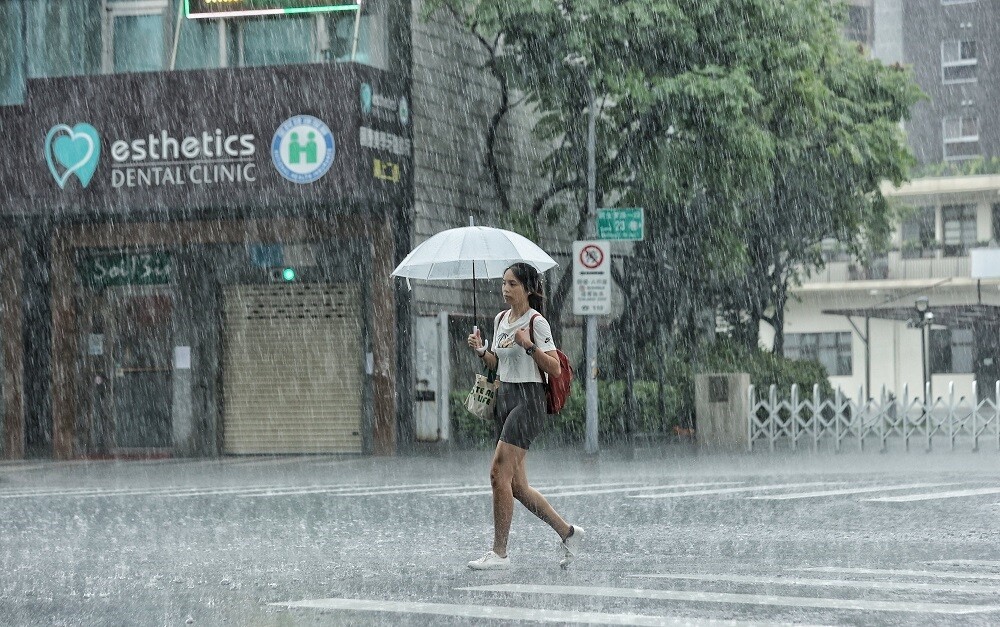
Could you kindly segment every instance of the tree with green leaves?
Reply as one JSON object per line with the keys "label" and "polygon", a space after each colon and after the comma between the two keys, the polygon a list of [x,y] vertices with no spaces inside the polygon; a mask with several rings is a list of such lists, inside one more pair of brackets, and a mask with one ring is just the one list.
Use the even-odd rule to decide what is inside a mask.
{"label": "tree with green leaves", "polygon": [[492,46],[490,69],[509,93],[517,89],[539,115],[535,135],[551,149],[544,162],[551,189],[533,209],[535,215],[560,192],[573,191],[575,203],[551,203],[552,211],[576,207],[581,238],[585,229],[586,113],[592,89],[598,99],[598,205],[643,206],[647,211],[647,240],[637,245],[633,259],[616,276],[628,301],[621,332],[644,344],[654,339],[658,324],[636,324],[641,319],[676,329],[682,350],[692,350],[718,311],[746,345],[756,346],[759,322],[768,322],[777,330],[776,351],[782,350],[783,313],[791,288],[803,273],[822,265],[818,243],[833,238],[859,253],[885,239],[892,215],[878,188],[882,181],[902,182],[910,160],[899,126],[919,94],[910,72],[869,59],[841,34],[843,11],[826,0],[690,0],[632,1],[435,0],[430,8],[446,7]]}

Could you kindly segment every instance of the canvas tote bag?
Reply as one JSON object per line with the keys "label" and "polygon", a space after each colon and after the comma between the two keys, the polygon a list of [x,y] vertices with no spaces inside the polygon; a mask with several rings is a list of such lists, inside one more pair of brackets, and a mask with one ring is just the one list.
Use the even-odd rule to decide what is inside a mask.
{"label": "canvas tote bag", "polygon": [[492,420],[497,390],[499,386],[495,371],[490,370],[485,374],[477,374],[475,383],[466,400],[466,407],[468,411],[481,420],[487,421]]}

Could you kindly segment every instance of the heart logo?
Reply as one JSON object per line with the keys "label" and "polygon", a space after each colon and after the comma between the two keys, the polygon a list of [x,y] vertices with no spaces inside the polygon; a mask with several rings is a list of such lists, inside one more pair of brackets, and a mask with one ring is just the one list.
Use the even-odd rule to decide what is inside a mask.
{"label": "heart logo", "polygon": [[69,177],[75,174],[83,188],[87,187],[96,170],[100,154],[100,139],[97,130],[88,123],[78,123],[73,127],[63,124],[54,125],[47,133],[45,144],[45,155],[49,169],[60,188],[64,189]]}

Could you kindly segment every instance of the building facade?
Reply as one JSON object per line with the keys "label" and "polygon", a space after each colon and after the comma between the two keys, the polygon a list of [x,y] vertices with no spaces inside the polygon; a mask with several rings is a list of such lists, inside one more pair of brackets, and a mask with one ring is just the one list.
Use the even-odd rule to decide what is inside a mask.
{"label": "building facade", "polygon": [[[992,396],[998,378],[1000,328],[996,306],[1000,305],[1000,284],[994,279],[977,280],[971,274],[970,251],[978,247],[994,247],[1000,237],[1000,176],[991,173],[990,162],[1000,155],[997,107],[1000,79],[990,55],[1000,26],[1000,5],[980,0],[851,0],[846,35],[864,44],[878,60],[910,66],[926,98],[917,104],[904,130],[918,163],[914,180],[897,189],[887,186],[882,190],[900,210],[900,220],[888,253],[864,263],[844,255],[832,241],[826,249],[827,267],[807,278],[787,307],[785,355],[792,357],[817,358],[828,368],[831,382],[853,396],[878,396],[882,387],[899,397],[905,389],[918,398],[929,382],[932,399],[947,396],[952,381],[957,395],[971,396],[977,381],[977,396]],[[765,326],[761,334],[763,343],[770,343],[774,332]]]}
{"label": "building facade", "polygon": [[93,457],[131,455],[199,455],[281,453],[391,453],[399,448],[409,414],[402,374],[408,370],[407,303],[387,276],[411,244],[413,160],[410,78],[410,7],[394,2],[366,2],[363,9],[263,17],[239,15],[187,17],[183,0],[108,0],[81,4],[50,0],[5,0],[1,5],[0,141],[8,158],[0,165],[3,260],[0,317],[3,369],[3,456]]}
{"label": "building facade", "polygon": [[[449,367],[427,374],[414,331],[433,317],[454,337],[468,332],[473,295],[468,283],[406,284],[388,275],[411,248],[442,229],[504,219],[483,159],[488,122],[500,103],[500,86],[483,68],[484,52],[477,39],[445,11],[428,16],[422,1],[368,0],[362,3],[303,0],[236,0],[222,5],[201,0],[0,0],[0,142],[9,158],[0,164],[0,343],[1,455],[6,458],[309,453],[393,454],[417,442],[447,439],[447,383],[437,397],[420,386]],[[537,152],[529,141],[531,120],[523,110],[513,110],[498,130],[496,147],[512,204],[524,208],[538,191]],[[495,284],[479,282],[480,304],[502,306]],[[443,337],[446,363],[467,358]],[[433,406],[429,423],[422,431],[416,417]],[[555,228],[547,242],[570,240]],[[263,8],[280,14],[250,15]]]}

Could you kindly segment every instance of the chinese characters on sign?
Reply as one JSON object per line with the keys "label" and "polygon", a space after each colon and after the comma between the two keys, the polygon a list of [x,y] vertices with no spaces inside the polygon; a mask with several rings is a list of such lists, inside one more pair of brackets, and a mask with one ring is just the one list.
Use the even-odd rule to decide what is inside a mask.
{"label": "chinese characters on sign", "polygon": [[603,240],[634,241],[642,241],[644,237],[644,208],[626,208],[622,209],[610,208],[598,210],[597,229],[597,236]]}
{"label": "chinese characters on sign", "polygon": [[573,246],[573,310],[575,315],[605,315],[611,313],[611,281],[610,268],[611,260],[610,243],[606,241],[574,241]]}

